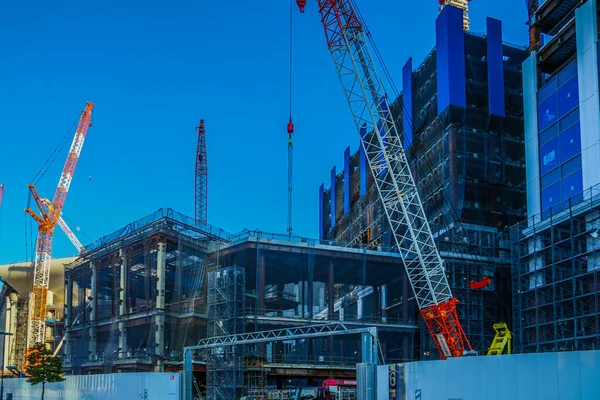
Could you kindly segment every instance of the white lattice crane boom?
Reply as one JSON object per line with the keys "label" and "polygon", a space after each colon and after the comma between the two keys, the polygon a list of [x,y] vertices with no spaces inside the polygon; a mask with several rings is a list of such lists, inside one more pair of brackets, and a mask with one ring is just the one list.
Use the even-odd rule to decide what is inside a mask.
{"label": "white lattice crane boom", "polygon": [[85,253],[85,248],[69,227],[66,223],[61,216],[58,221],[58,225],[68,238],[78,251],[81,254]]}
{"label": "white lattice crane boom", "polygon": [[[383,84],[375,68],[374,60],[371,55],[365,30],[350,0],[317,0],[328,46],[348,103],[391,230],[391,234],[403,261],[414,294],[422,315],[443,358],[462,356],[467,351],[471,351],[471,347],[459,322],[456,311],[457,300],[453,297],[446,275],[443,261],[439,254],[420,199],[402,143],[399,129],[388,105],[388,101]],[[296,0],[302,11],[306,1]]]}

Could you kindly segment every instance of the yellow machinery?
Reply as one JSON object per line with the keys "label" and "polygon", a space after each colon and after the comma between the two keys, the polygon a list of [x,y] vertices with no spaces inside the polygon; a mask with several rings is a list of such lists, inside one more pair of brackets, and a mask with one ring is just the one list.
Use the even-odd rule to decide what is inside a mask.
{"label": "yellow machinery", "polygon": [[489,349],[487,354],[488,356],[495,355],[499,355],[503,354],[504,350],[506,349],[507,354],[511,354],[511,349],[512,335],[506,323],[501,322],[493,325],[493,327],[496,333],[491,345]]}

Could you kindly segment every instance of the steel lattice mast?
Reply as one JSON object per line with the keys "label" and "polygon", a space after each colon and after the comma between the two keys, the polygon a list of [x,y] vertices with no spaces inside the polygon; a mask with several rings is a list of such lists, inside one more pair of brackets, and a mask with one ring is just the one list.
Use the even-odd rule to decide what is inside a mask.
{"label": "steel lattice mast", "polygon": [[196,223],[203,227],[207,225],[207,196],[208,188],[207,184],[208,178],[208,170],[206,146],[206,140],[204,124],[204,120],[202,118],[198,127],[196,128],[198,132],[198,136],[195,171],[195,219]]}
{"label": "steel lattice mast", "polygon": [[[453,297],[446,276],[443,261],[438,252],[401,142],[398,128],[388,106],[385,90],[374,64],[363,27],[349,0],[317,0],[329,50],[331,54],[365,152],[394,240],[402,259],[416,299],[424,319],[443,358],[460,356],[471,347],[457,318],[456,307],[457,300]],[[304,1],[297,1],[302,8]]]}
{"label": "steel lattice mast", "polygon": [[33,184],[29,185],[31,194],[40,212],[39,215],[29,208],[24,209],[38,222],[38,231],[34,269],[34,275],[33,288],[29,300],[29,320],[27,345],[29,349],[34,344],[45,342],[45,323],[47,308],[47,294],[48,290],[53,237],[54,230],[59,222],[64,204],[88,129],[91,125],[91,117],[94,104],[89,101],[81,116],[59,181],[53,199],[52,204],[41,198]]}

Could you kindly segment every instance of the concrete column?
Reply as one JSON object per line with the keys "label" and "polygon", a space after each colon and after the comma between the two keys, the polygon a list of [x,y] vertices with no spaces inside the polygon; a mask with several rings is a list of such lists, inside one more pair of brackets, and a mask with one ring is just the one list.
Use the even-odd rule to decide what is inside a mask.
{"label": "concrete column", "polygon": [[361,297],[360,296],[357,300],[357,318],[358,320],[362,319],[363,315],[363,298]]}
{"label": "concrete column", "polygon": [[328,289],[328,320],[333,320],[335,313],[335,307],[334,278],[334,271],[335,273],[334,265],[332,260],[330,260],[329,264]]}
{"label": "concrete column", "polygon": [[377,332],[376,328],[370,328],[370,333],[361,333],[361,363],[372,363],[376,365],[378,364],[378,339]]}
{"label": "concrete column", "polygon": [[128,264],[127,253],[122,247],[119,251],[119,257],[121,260],[120,270],[119,297],[119,316],[120,316],[118,325],[119,333],[119,343],[118,358],[122,359],[126,357],[127,347],[127,333],[124,320],[127,313],[127,295],[128,273]]}
{"label": "concrete column", "polygon": [[381,315],[382,320],[385,322],[386,318],[387,298],[387,285],[383,284],[380,289],[381,291],[380,295]]}
{"label": "concrete column", "polygon": [[266,269],[266,265],[265,254],[261,253],[259,257],[259,264],[257,280],[258,280],[258,309],[257,315],[263,315],[265,311],[265,297]]}
{"label": "concrete column", "polygon": [[313,319],[314,299],[314,292],[313,288],[314,278],[314,262],[315,258],[314,254],[309,254],[308,258],[307,273],[307,297],[308,315],[309,319]]}
{"label": "concrete column", "polygon": [[85,299],[91,301],[90,310],[90,322],[91,324],[89,328],[89,347],[88,345],[89,360],[93,362],[97,353],[96,322],[97,296],[97,268],[93,262],[90,262],[91,276],[91,300]]}
{"label": "concrete column", "polygon": [[192,351],[184,348],[184,356],[183,371],[184,369],[183,378],[183,388],[184,394],[183,399],[185,400],[192,399],[193,391],[192,385],[193,377],[193,368]]}
{"label": "concrete column", "polygon": [[408,300],[411,296],[411,290],[409,287],[408,275],[404,272],[402,272],[402,295],[401,318],[404,320],[408,320],[410,316],[409,311],[409,300]]}
{"label": "concrete column", "polygon": [[372,290],[372,307],[371,318],[372,320],[376,320],[379,316],[380,304],[379,287],[373,285]]}
{"label": "concrete column", "polygon": [[65,326],[64,345],[64,357],[68,360],[72,356],[71,349],[70,336],[71,324],[73,320],[72,311],[72,278],[70,273],[67,273],[66,276],[67,283],[66,292]]}
{"label": "concrete column", "polygon": [[526,163],[527,208],[530,223],[535,221],[531,217],[535,217],[536,222],[539,218],[541,210],[540,189],[539,147],[538,112],[537,96],[538,82],[537,52],[533,51],[530,56],[524,62],[522,66],[523,94],[524,123],[525,135]]}
{"label": "concrete column", "polygon": [[158,242],[157,263],[157,277],[156,300],[156,305],[157,313],[155,316],[155,353],[157,356],[157,360],[155,370],[157,372],[164,372],[164,349],[165,345],[164,340],[164,335],[165,317],[164,313],[165,303],[165,288],[166,266],[166,243],[162,242]]}

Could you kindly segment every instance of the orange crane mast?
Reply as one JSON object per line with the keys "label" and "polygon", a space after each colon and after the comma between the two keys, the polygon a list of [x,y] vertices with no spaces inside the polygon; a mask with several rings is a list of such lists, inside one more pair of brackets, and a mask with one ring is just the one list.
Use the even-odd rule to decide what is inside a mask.
{"label": "orange crane mast", "polygon": [[39,210],[39,215],[30,208],[24,209],[38,224],[38,231],[34,269],[34,275],[33,288],[29,300],[29,320],[27,343],[28,350],[32,345],[45,342],[45,324],[47,309],[47,295],[49,284],[50,265],[54,230],[59,222],[64,204],[81,151],[88,129],[91,125],[91,117],[94,104],[89,101],[80,118],[71,147],[53,198],[51,203],[41,198],[33,184],[28,185],[31,195]]}

